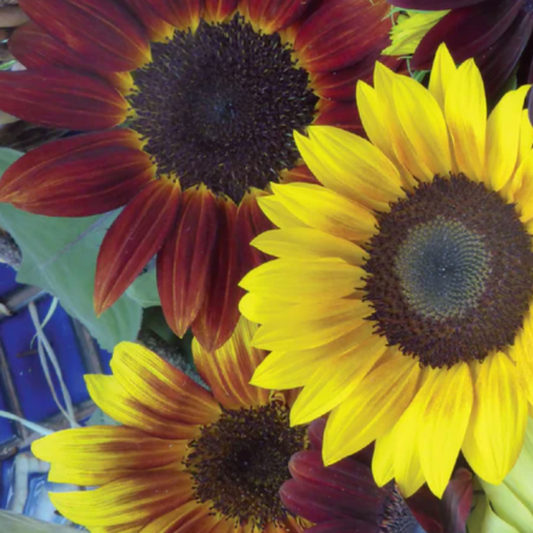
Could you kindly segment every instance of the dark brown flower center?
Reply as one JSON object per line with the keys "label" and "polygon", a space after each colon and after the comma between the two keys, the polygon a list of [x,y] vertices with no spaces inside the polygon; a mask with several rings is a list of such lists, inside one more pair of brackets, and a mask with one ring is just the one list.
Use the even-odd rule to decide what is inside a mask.
{"label": "dark brown flower center", "polygon": [[293,130],[303,131],[313,120],[318,99],[310,89],[308,72],[295,66],[290,45],[283,44],[278,34],[267,35],[256,31],[237,14],[230,22],[210,25],[203,20],[196,31],[177,31],[171,41],[152,44],[153,62],[134,73],[137,90],[128,98],[136,114],[132,125],[147,141],[145,149],[153,158],[160,174],[175,173],[185,188],[202,181],[216,192],[224,192],[238,202],[249,186],[264,188],[282,169],[293,167],[299,156],[293,140]]}
{"label": "dark brown flower center", "polygon": [[419,185],[413,193],[391,205],[390,212],[378,214],[379,232],[369,243],[369,259],[364,267],[369,275],[366,282],[366,298],[375,310],[370,318],[376,322],[377,331],[386,337],[391,345],[399,345],[403,353],[417,357],[422,365],[437,368],[452,365],[461,361],[482,360],[492,351],[502,349],[513,344],[515,336],[521,328],[533,294],[533,257],[531,237],[520,221],[514,205],[508,204],[496,193],[460,175],[447,178],[436,177],[432,183]]}
{"label": "dark brown flower center", "polygon": [[250,524],[260,530],[270,523],[280,524],[288,515],[280,500],[278,492],[282,484],[291,477],[287,466],[292,455],[305,448],[305,426],[291,428],[289,424],[289,410],[284,404],[273,402],[265,406],[226,411],[216,423],[203,427],[200,436],[190,444],[192,451],[185,460],[185,465],[194,480],[194,488],[197,500],[210,504],[212,509],[235,521],[236,525]]}

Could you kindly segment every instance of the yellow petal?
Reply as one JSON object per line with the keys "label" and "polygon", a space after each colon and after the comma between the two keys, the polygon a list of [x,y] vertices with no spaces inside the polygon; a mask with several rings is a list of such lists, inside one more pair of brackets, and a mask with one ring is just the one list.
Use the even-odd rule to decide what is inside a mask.
{"label": "yellow petal", "polygon": [[99,526],[103,527],[120,526],[124,529],[135,526],[141,526],[145,523],[191,499],[192,481],[189,475],[180,471],[175,467],[170,468],[166,467],[141,474],[136,474],[124,479],[114,481],[94,490],[59,493],[49,493],[52,502],[59,512],[68,519],[90,528]]}
{"label": "yellow petal", "polygon": [[268,254],[276,257],[306,261],[310,259],[336,257],[355,265],[361,265],[367,255],[361,247],[349,241],[312,228],[293,228],[281,230],[268,230],[252,240],[251,245]]}
{"label": "yellow petal", "polygon": [[287,209],[280,200],[274,196],[264,196],[257,199],[257,203],[266,216],[278,227],[283,229],[309,227],[305,223]]}
{"label": "yellow petal", "polygon": [[522,222],[527,223],[533,219],[533,162],[533,150],[531,150],[524,158],[512,179],[512,183],[518,188],[511,199],[512,200],[516,201],[520,216]]}
{"label": "yellow petal", "polygon": [[199,385],[181,371],[173,367],[160,357],[140,344],[129,342],[121,342],[114,349],[111,365],[115,378],[131,396],[148,408],[160,413],[163,417],[180,422],[194,424],[208,424],[218,420],[221,413],[219,404],[207,390]]}
{"label": "yellow petal", "polygon": [[487,144],[485,170],[487,182],[497,192],[505,186],[515,169],[519,154],[520,136],[522,124],[522,114],[525,98],[531,86],[527,85],[505,94],[490,115],[487,126]]}
{"label": "yellow petal", "polygon": [[[152,533],[199,532],[219,533],[220,517],[211,511],[209,505],[199,503],[195,501],[189,501],[165,514],[160,515],[146,525],[139,533]],[[238,531],[234,527],[233,531]]]}
{"label": "yellow petal", "polygon": [[522,331],[518,334],[514,344],[509,350],[509,354],[512,360],[516,362],[517,376],[530,404],[533,405],[533,317],[530,311],[524,320]]}
{"label": "yellow petal", "polygon": [[371,309],[367,304],[355,299],[340,299],[325,302],[321,305],[314,306],[304,305],[298,305],[288,310],[281,310],[277,318],[259,328],[253,339],[254,346],[268,350],[282,350],[289,351],[314,347],[322,345],[335,339],[360,326],[371,313]]}
{"label": "yellow petal", "polygon": [[421,424],[418,437],[418,445],[421,468],[430,488],[437,497],[441,498],[451,477],[458,456],[463,443],[470,417],[473,401],[473,390],[472,377],[467,363],[460,363],[449,368],[444,368],[437,371],[437,378],[428,394],[429,400],[421,419]]}
{"label": "yellow petal", "polygon": [[431,72],[429,83],[429,90],[435,98],[442,110],[444,111],[445,105],[445,100],[450,83],[456,72],[456,67],[453,59],[449,52],[445,43],[442,43],[437,50]]}
{"label": "yellow petal", "polygon": [[96,375],[86,375],[85,379],[89,394],[93,400],[105,413],[118,422],[141,430],[151,435],[162,438],[177,439],[193,438],[199,431],[199,426],[170,420],[151,410],[132,397],[120,384],[114,376]]}
{"label": "yellow petal", "polygon": [[519,163],[529,154],[532,148],[533,144],[533,126],[529,118],[529,113],[527,109],[522,110],[521,121],[520,135],[519,148]]}
{"label": "yellow petal", "polygon": [[278,259],[263,264],[250,272],[241,280],[240,285],[244,289],[265,297],[269,297],[287,302],[313,303],[342,298],[353,293],[356,288],[362,286],[363,270],[340,260],[321,260],[309,261],[303,268],[301,262],[287,259]]}
{"label": "yellow petal", "polygon": [[284,206],[311,227],[339,237],[357,242],[364,242],[375,233],[376,218],[367,209],[331,190],[318,185],[303,183],[294,183],[285,185],[272,185],[273,190]]}
{"label": "yellow petal", "polygon": [[527,419],[527,404],[525,395],[519,384],[516,368],[509,358],[502,351],[488,356],[482,363],[473,363],[480,367],[475,386],[475,396],[472,416],[463,447],[463,451],[468,462],[478,476],[491,484],[499,484],[509,472],[515,463],[523,443]]}
{"label": "yellow petal", "polygon": [[389,124],[392,141],[393,149],[397,159],[409,172],[413,176],[418,179],[424,181],[434,178],[434,175],[421,159],[415,147],[403,129],[398,116],[394,95],[395,78],[399,76],[377,61],[374,73],[374,85],[380,102],[387,110],[386,118]]}
{"label": "yellow petal", "polygon": [[374,451],[372,458],[372,470],[375,482],[380,488],[393,479],[394,475],[394,451],[396,442],[394,436],[394,427],[392,427],[382,436],[376,440]]}
{"label": "yellow petal", "polygon": [[328,419],[324,436],[324,456],[328,463],[334,463],[362,449],[373,441],[385,435],[388,431],[400,417],[413,397],[420,373],[419,363],[413,358],[404,356],[396,351],[395,356],[373,369],[361,382],[353,393],[337,407],[333,410]]}
{"label": "yellow petal", "polygon": [[395,442],[394,453],[394,471],[395,479],[404,497],[408,497],[418,490],[424,482],[424,478],[420,463],[418,447],[418,438],[422,417],[430,398],[429,394],[437,378],[438,371],[427,369],[422,374],[422,378],[418,392],[394,427],[394,438]]}
{"label": "yellow petal", "polygon": [[448,84],[445,102],[445,110],[446,118],[453,144],[453,150],[458,170],[472,180],[482,181],[484,173],[487,114],[487,107],[484,87],[480,72],[472,59],[464,62],[458,69]]}
{"label": "yellow petal", "polygon": [[442,110],[431,93],[419,83],[410,77],[396,75],[393,88],[396,112],[403,130],[415,149],[415,154],[417,158],[429,171],[428,179],[432,179],[435,175],[446,176],[452,169],[448,134]]}
{"label": "yellow petal", "polygon": [[270,389],[285,389],[299,387],[305,385],[318,368],[326,359],[333,360],[336,356],[345,353],[357,345],[362,335],[357,328],[340,337],[320,346],[303,350],[285,351],[273,351],[258,367],[251,381],[253,385]]}
{"label": "yellow petal", "polygon": [[294,404],[291,411],[291,424],[295,425],[309,422],[330,411],[347,398],[356,388],[364,377],[385,352],[387,348],[385,339],[375,334],[370,324],[366,327],[360,328],[361,334],[360,344],[354,348],[330,361],[324,362],[311,377]]}
{"label": "yellow petal", "polygon": [[295,132],[295,140],[302,156],[309,167],[321,182],[327,187],[371,209],[385,210],[390,202],[404,195],[398,170],[380,150],[365,139],[344,130],[329,126],[315,126],[308,129],[309,139]]}
{"label": "yellow petal", "polygon": [[275,319],[282,308],[287,311],[291,307],[295,307],[289,305],[285,302],[264,296],[261,296],[254,292],[245,294],[239,304],[239,309],[242,315],[252,322],[263,324]]}

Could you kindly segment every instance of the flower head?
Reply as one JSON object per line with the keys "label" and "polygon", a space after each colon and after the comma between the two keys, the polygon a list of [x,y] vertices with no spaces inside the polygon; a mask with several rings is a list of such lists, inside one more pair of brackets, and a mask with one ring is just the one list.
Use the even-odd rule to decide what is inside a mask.
{"label": "flower head", "polygon": [[303,133],[310,124],[334,124],[358,130],[361,122],[352,103],[354,81],[370,75],[372,65],[389,38],[386,0],[238,0],[21,0],[20,5],[33,21],[15,33],[9,45],[14,55],[29,69],[21,73],[0,73],[1,109],[32,122],[86,133],[44,146],[22,158],[5,173],[0,184],[0,200],[33,213],[56,216],[89,216],[124,207],[104,238],[98,259],[95,284],[95,307],[98,313],[107,310],[123,293],[156,254],[158,287],[166,320],[177,335],[182,336],[189,327],[206,349],[218,349],[230,336],[239,318],[237,282],[245,273],[265,260],[264,254],[244,247],[260,232],[271,227],[255,203],[268,182],[282,175],[288,180],[312,180],[302,165],[291,133],[295,129]]}
{"label": "flower head", "polygon": [[274,196],[260,200],[263,210],[280,229],[269,231],[254,240],[255,247],[278,258],[255,269],[240,282],[249,293],[241,301],[241,313],[261,325],[253,340],[254,346],[273,351],[255,372],[252,383],[264,388],[303,387],[290,413],[292,424],[306,423],[331,411],[326,427],[323,453],[325,465],[332,464],[376,441],[372,472],[380,486],[395,478],[405,497],[414,493],[426,480],[434,494],[442,496],[461,450],[474,471],[485,481],[498,485],[514,465],[523,442],[529,403],[533,403],[532,372],[533,316],[530,309],[533,296],[533,212],[530,198],[533,186],[533,131],[523,107],[528,85],[508,93],[488,117],[482,78],[472,59],[457,68],[444,45],[437,54],[428,90],[411,78],[395,74],[377,63],[373,88],[360,81],[357,88],[358,107],[369,140],[332,127],[310,127],[308,138],[295,133],[300,153],[323,187],[311,184],[273,185]]}
{"label": "flower head", "polygon": [[288,463],[291,455],[306,447],[305,428],[290,428],[288,409],[294,397],[292,390],[282,393],[258,389],[247,384],[253,372],[265,354],[250,347],[250,340],[255,327],[242,318],[232,338],[215,353],[208,353],[197,344],[193,345],[194,361],[202,377],[211,388],[211,393],[153,353],[139,345],[124,342],[116,346],[111,363],[113,376],[87,375],[86,380],[90,395],[99,407],[123,425],[86,427],[58,432],[33,443],[32,450],[36,456],[51,463],[50,481],[98,488],[82,491],[50,494],[54,505],[67,518],[86,527],[93,533],[106,531],[152,533],[198,531],[296,533],[302,530],[294,516],[288,513],[278,496],[279,487],[289,478]]}

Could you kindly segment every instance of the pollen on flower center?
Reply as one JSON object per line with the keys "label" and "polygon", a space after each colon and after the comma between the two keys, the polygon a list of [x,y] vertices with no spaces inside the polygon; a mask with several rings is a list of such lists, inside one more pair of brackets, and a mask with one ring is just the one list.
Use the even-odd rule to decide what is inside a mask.
{"label": "pollen on flower center", "polygon": [[496,193],[460,175],[447,178],[436,177],[432,183],[420,184],[415,191],[392,205],[390,212],[378,214],[379,232],[369,243],[369,258],[365,266],[368,274],[365,297],[374,309],[371,320],[375,321],[378,332],[386,337],[391,345],[399,345],[403,353],[417,357],[422,364],[437,368],[449,366],[461,361],[482,360],[493,350],[499,350],[511,345],[522,324],[533,293],[533,257],[531,237],[520,221],[514,205],[508,204]]}
{"label": "pollen on flower center", "polygon": [[228,23],[210,24],[202,21],[196,31],[177,31],[171,41],[152,45],[152,63],[133,73],[137,90],[128,98],[136,115],[131,126],[146,139],[145,150],[153,157],[160,174],[175,173],[184,188],[202,181],[216,192],[223,192],[238,201],[249,186],[262,188],[283,169],[293,167],[299,156],[292,137],[293,130],[303,131],[313,120],[318,99],[309,87],[309,77],[306,71],[295,66],[290,45],[283,44],[278,34],[267,35],[256,31],[237,14]]}
{"label": "pollen on flower center", "polygon": [[194,491],[198,501],[209,503],[214,511],[218,511],[228,518],[235,520],[235,525],[248,524],[261,530],[269,523],[281,523],[288,515],[278,495],[279,488],[290,476],[288,465],[291,455],[305,448],[305,427],[291,428],[289,424],[289,410],[284,404],[273,402],[265,406],[226,411],[217,422],[202,428],[201,435],[190,444],[192,450],[185,460],[185,465],[194,480]]}

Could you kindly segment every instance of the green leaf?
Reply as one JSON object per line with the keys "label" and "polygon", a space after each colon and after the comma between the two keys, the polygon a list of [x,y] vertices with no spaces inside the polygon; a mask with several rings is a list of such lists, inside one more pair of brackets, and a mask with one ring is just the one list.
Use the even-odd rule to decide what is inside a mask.
{"label": "green leaf", "polygon": [[127,289],[126,294],[144,308],[162,305],[161,304],[157,288],[156,273],[155,267],[149,271],[139,276],[133,284]]}
{"label": "green leaf", "polygon": [[[0,204],[0,226],[10,233],[21,249],[23,258],[17,277],[18,282],[38,286],[58,297],[62,306],[69,314],[83,323],[104,349],[111,350],[121,340],[135,340],[141,325],[142,309],[136,302],[126,295],[120,298],[114,306],[105,312],[98,318],[94,312],[93,301],[94,281],[98,251],[105,232],[118,213],[82,218],[72,218],[50,217],[27,213],[7,204]],[[9,149],[0,149],[0,174],[22,154]]]}
{"label": "green leaf", "polygon": [[72,533],[73,529],[68,527],[44,522],[21,515],[12,513],[7,511],[0,510],[0,531],[7,533]]}

